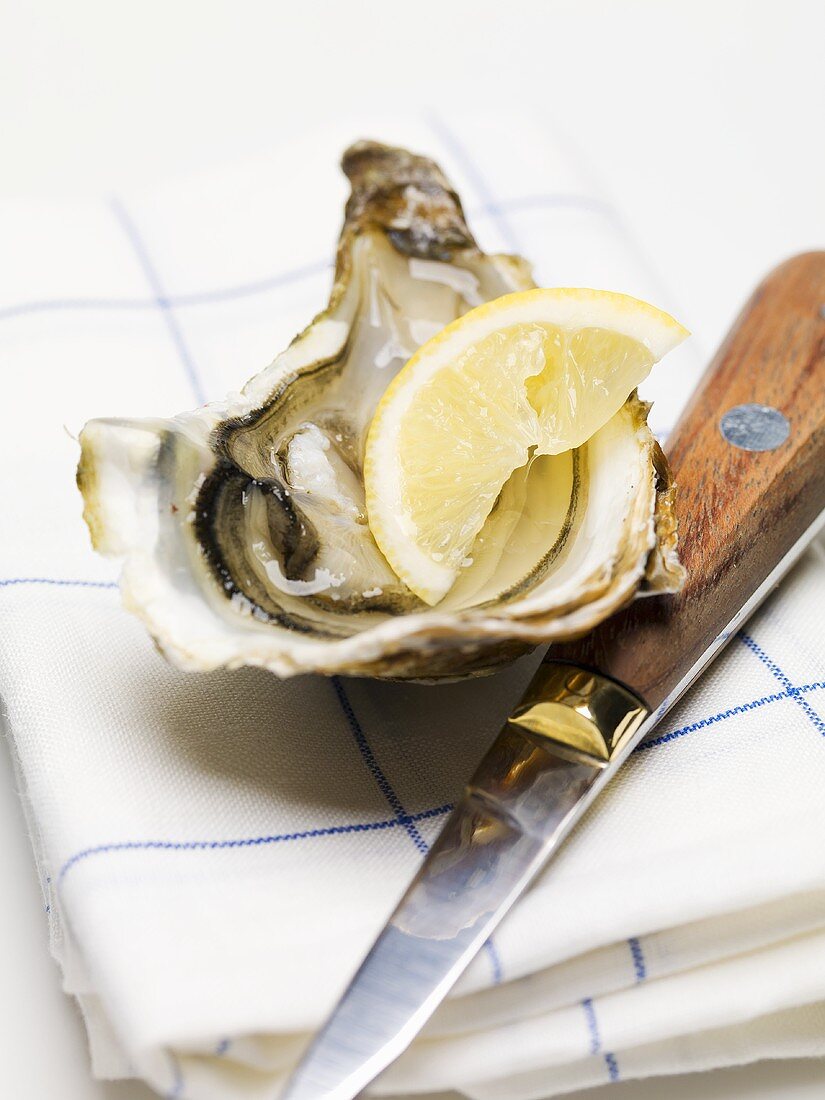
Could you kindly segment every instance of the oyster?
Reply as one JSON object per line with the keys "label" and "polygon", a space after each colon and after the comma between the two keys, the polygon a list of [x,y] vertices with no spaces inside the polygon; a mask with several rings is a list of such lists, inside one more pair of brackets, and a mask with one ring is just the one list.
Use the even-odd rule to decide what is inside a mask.
{"label": "oyster", "polygon": [[477,304],[533,285],[528,264],[518,257],[484,255],[469,232],[458,196],[432,160],[371,142],[358,142],[345,153],[342,166],[351,183],[329,305],[272,364],[249,382],[240,396],[165,420],[93,420],[83,428],[78,478],[94,548],[125,559],[121,582],[125,604],[142,618],[165,655],[186,669],[257,664],[284,676],[313,671],[397,678],[451,678],[488,671],[539,644],[579,637],[641,590],[674,591],[681,584],[671,486],[666,463],[646,424],[647,407],[633,393],[615,416],[578,449],[535,460],[511,476],[473,547],[472,561],[443,601],[429,608],[398,580],[378,548],[367,524],[362,473],[365,438],[375,407],[390,380],[421,343]]}

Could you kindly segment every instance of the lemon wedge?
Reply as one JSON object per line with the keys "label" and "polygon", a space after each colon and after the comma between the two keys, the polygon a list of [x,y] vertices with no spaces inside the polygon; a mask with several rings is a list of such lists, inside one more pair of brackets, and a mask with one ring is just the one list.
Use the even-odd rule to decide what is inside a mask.
{"label": "lemon wedge", "polygon": [[584,289],[535,289],[503,296],[466,313],[422,345],[389,385],[376,409],[367,437],[364,472],[369,526],[383,554],[399,578],[428,605],[437,604],[451,588],[509,476],[537,455],[556,454],[581,446],[618,411],[655,362],[688,336],[687,330],[667,314],[642,301],[622,294]]}

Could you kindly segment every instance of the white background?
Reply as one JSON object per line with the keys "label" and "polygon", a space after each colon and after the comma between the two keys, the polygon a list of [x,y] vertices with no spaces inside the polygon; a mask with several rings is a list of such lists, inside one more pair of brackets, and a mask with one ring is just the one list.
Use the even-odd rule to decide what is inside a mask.
{"label": "white background", "polygon": [[[506,109],[546,115],[575,138],[591,162],[595,186],[625,212],[634,234],[676,293],[682,321],[716,343],[753,285],[770,266],[796,251],[825,246],[825,5],[819,0],[721,0],[686,3],[633,0],[471,0],[442,0],[233,3],[142,0],[141,4],[4,0],[0,4],[0,196],[99,195],[255,155],[279,138],[333,118],[352,118],[353,136],[359,136],[359,116],[438,106]],[[96,1084],[89,1079],[82,1031],[47,953],[45,917],[6,754],[0,764],[0,1096],[16,1100],[148,1100],[142,1086]],[[823,1096],[825,1067],[803,1064],[764,1066],[672,1081],[610,1086],[614,1100]]]}

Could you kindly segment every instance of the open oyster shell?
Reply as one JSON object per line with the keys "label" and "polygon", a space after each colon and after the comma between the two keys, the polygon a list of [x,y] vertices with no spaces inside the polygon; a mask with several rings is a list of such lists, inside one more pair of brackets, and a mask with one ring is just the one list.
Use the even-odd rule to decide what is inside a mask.
{"label": "open oyster shell", "polygon": [[672,489],[665,459],[646,425],[647,407],[633,393],[620,411],[579,449],[539,460],[512,474],[473,549],[472,562],[443,602],[430,609],[401,584],[377,548],[366,522],[361,466],[365,438],[374,408],[392,377],[417,348],[444,325],[481,302],[534,285],[524,259],[482,254],[468,230],[458,196],[433,161],[393,148],[362,141],[346,151],[342,167],[352,183],[329,305],[239,396],[166,420],[92,420],[82,431],[78,483],[85,499],[84,515],[97,551],[125,558],[121,584],[125,604],[142,618],[165,656],[186,669],[257,664],[284,676],[313,671],[397,678],[451,678],[488,671],[539,644],[579,637],[641,590],[673,591],[680,586]]}

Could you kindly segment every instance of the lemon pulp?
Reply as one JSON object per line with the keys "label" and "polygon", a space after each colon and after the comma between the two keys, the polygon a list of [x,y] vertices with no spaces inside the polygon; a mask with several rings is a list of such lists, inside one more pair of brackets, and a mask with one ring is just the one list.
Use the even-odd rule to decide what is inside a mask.
{"label": "lemon pulp", "polygon": [[[467,314],[423,346],[396,377],[379,404],[367,440],[365,480],[370,527],[389,564],[407,585],[429,605],[442,598],[470,557],[471,548],[511,474],[535,456],[558,454],[581,446],[621,408],[630,393],[648,374],[662,345],[666,351],[686,333],[673,319],[634,299],[594,292],[527,291],[494,301]],[[570,309],[570,295],[578,295],[573,323],[562,324],[541,315]]]}

